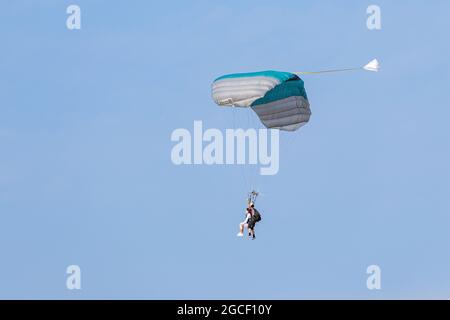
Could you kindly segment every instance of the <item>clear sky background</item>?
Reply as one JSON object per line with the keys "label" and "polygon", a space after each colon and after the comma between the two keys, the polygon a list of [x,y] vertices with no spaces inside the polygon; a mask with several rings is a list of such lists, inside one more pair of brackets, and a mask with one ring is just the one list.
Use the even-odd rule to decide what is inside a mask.
{"label": "clear sky background", "polygon": [[[349,298],[372,299],[389,298],[450,298],[450,196],[449,192],[450,134],[450,43],[450,3],[446,1],[284,1],[0,1],[0,298],[56,298],[60,299],[123,298],[175,299],[258,298],[270,299]],[[237,166],[174,166],[170,159],[172,131],[177,128],[192,129],[194,120],[202,120],[205,127],[230,128],[231,112],[215,105],[210,96],[211,81],[222,74],[270,69],[292,71],[359,66],[377,57],[383,69],[378,73],[360,72],[303,77],[313,112],[310,123],[297,132],[289,147],[283,134],[279,175],[260,178],[262,194],[257,204],[263,215],[255,242],[235,237],[249,187]],[[66,28],[66,7],[74,2],[82,8],[82,30],[71,31]],[[381,6],[382,30],[372,32],[366,28],[366,7],[372,3]],[[78,264],[82,271],[82,289],[71,291],[65,287],[67,265]],[[382,269],[382,290],[373,291],[366,289],[366,268],[374,263]]]}

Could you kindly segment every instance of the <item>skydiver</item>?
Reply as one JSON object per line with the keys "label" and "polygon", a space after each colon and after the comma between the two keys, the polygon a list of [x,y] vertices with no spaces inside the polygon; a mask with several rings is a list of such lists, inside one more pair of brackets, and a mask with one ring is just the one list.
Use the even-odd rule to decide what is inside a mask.
{"label": "skydiver", "polygon": [[255,238],[255,230],[254,230],[256,223],[260,221],[261,220],[261,216],[257,209],[254,207],[254,203],[253,202],[249,202],[247,207],[246,210],[246,219],[241,223],[240,224],[240,232],[236,235],[239,237],[243,236],[244,228],[247,227],[248,232],[248,236],[252,238],[253,241]]}
{"label": "skydiver", "polygon": [[261,220],[261,216],[258,210],[254,207],[254,203],[251,203],[250,205],[251,213],[251,217],[248,223],[249,235],[250,236],[251,236],[254,241],[255,238],[255,232],[254,230],[256,223],[260,221]]}
{"label": "skydiver", "polygon": [[253,211],[250,205],[249,203],[249,205],[246,209],[246,213],[245,220],[239,224],[239,232],[237,235],[238,237],[242,237],[244,234],[244,229],[247,228],[250,236],[252,235],[251,231],[249,227],[249,222],[251,222],[252,216]]}

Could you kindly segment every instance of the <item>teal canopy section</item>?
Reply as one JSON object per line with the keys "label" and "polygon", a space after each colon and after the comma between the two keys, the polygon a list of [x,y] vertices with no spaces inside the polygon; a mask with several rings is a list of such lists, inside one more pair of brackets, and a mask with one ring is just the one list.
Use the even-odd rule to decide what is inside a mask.
{"label": "teal canopy section", "polygon": [[251,105],[252,106],[260,105],[265,104],[279,100],[284,99],[291,96],[301,96],[308,101],[306,91],[304,87],[304,82],[297,75],[296,78],[282,83],[275,87],[271,90],[266,93],[265,96],[254,101]]}
{"label": "teal canopy section", "polygon": [[268,71],[253,72],[247,73],[238,73],[225,75],[218,78],[213,81],[216,81],[226,79],[240,78],[255,77],[263,76],[264,77],[271,77],[277,79],[281,82],[283,82],[292,79],[299,79],[299,77],[295,74],[288,72],[276,71],[270,70],[266,70]]}
{"label": "teal canopy section", "polygon": [[295,131],[308,122],[311,116],[311,112],[305,89],[303,80],[293,73],[268,70],[270,71],[230,74],[217,78],[212,85],[212,96],[214,100],[218,105],[240,107],[250,107],[257,115],[266,128],[272,128],[287,131]]}

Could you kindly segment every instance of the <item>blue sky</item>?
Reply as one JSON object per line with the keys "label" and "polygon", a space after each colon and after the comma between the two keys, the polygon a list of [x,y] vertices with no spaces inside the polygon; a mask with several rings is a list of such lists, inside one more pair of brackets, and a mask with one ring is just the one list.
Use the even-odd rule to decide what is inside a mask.
{"label": "blue sky", "polygon": [[[117,299],[219,299],[311,299],[450,298],[450,205],[449,188],[450,139],[449,118],[450,45],[448,41],[450,3],[446,1],[345,1],[345,5],[330,1],[74,1],[3,1],[0,13],[0,298]],[[267,70],[299,71],[361,65],[376,57],[383,67],[379,73],[348,73],[303,77],[313,113],[308,125],[296,132],[290,146],[288,135],[282,135],[281,164],[279,175],[260,178],[262,195],[257,204],[264,217],[257,229],[257,241],[235,238],[248,188],[237,166],[173,166],[170,157],[172,131],[177,128],[192,128],[194,120],[202,120],[205,127],[230,128],[231,113],[215,105],[210,96],[211,80],[225,73]],[[82,8],[82,30],[70,31],[65,26],[67,6],[74,2]],[[381,6],[382,30],[370,32],[366,27],[366,7],[372,3]],[[67,265],[78,264],[82,271],[82,290],[69,291],[65,286]],[[382,269],[382,289],[373,291],[366,289],[366,268],[374,263]]]}

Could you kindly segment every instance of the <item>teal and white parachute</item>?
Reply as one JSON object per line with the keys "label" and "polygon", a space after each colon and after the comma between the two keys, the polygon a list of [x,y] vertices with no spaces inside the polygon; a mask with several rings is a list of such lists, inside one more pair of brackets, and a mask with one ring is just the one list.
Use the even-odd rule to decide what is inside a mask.
{"label": "teal and white parachute", "polygon": [[265,126],[264,127],[289,131],[295,131],[309,121],[311,113],[309,104],[303,81],[294,73],[275,71],[261,71],[263,72],[243,73],[225,75],[218,78],[212,83],[212,96],[215,102],[221,106],[246,107],[252,108]]}
{"label": "teal and white parachute", "polygon": [[268,128],[278,129],[288,131],[295,131],[309,121],[311,114],[310,106],[304,86],[304,82],[297,74],[317,74],[334,72],[364,70],[369,71],[379,71],[379,62],[375,59],[362,67],[342,69],[327,70],[314,72],[295,72],[297,73],[274,71],[267,71],[247,73],[241,73],[225,75],[218,78],[212,83],[212,97],[219,106],[248,107],[253,109],[263,124]]}

